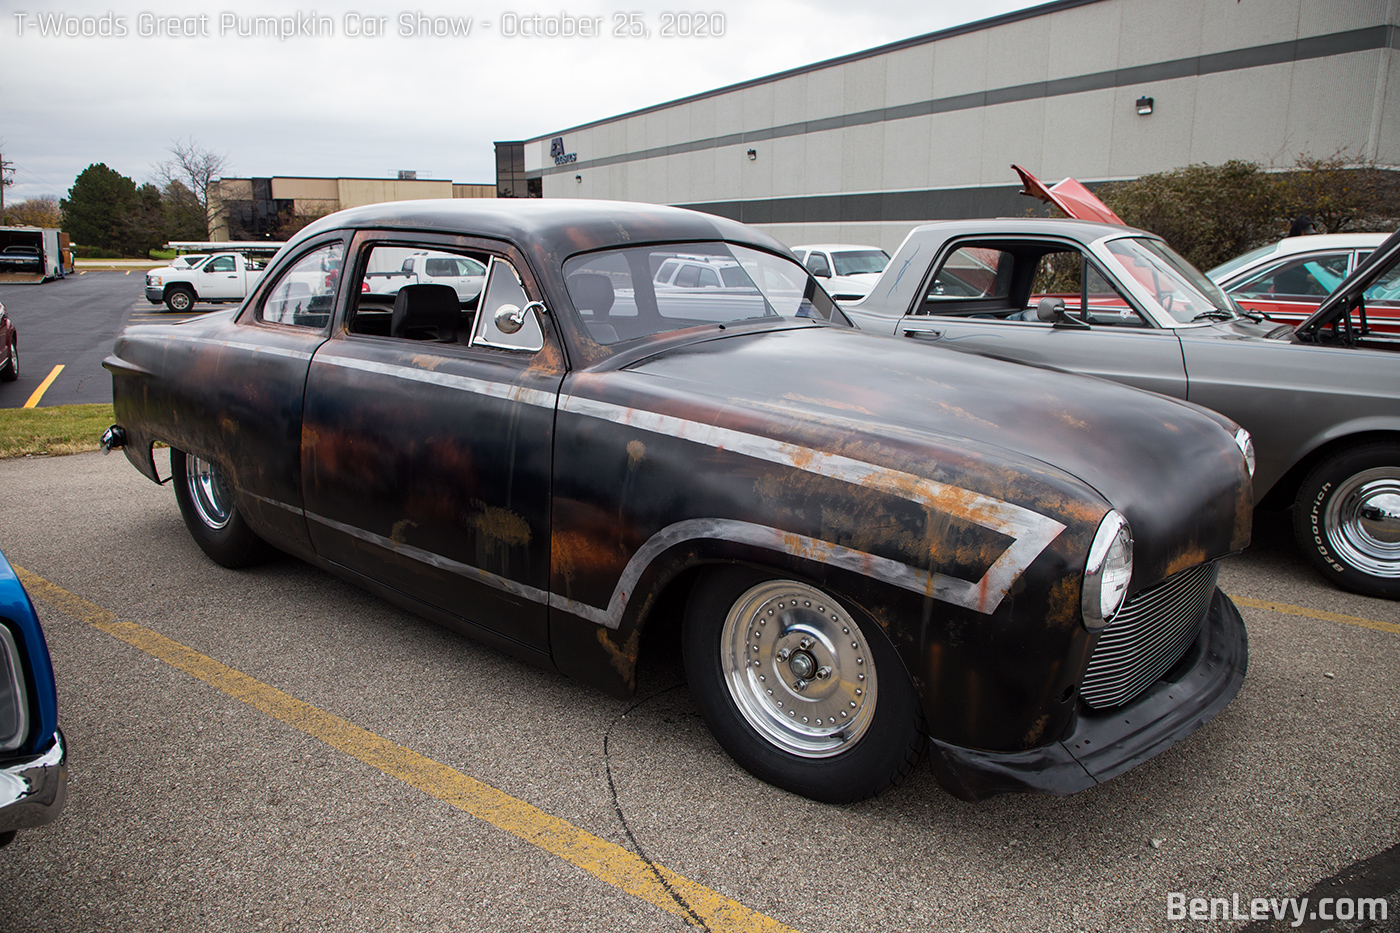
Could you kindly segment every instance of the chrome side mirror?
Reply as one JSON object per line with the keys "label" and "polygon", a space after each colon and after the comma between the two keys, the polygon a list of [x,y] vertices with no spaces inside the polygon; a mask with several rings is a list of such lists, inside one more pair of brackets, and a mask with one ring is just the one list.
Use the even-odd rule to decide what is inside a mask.
{"label": "chrome side mirror", "polygon": [[494,325],[502,334],[511,335],[518,333],[523,327],[526,315],[532,311],[542,314],[547,311],[542,302],[530,301],[523,308],[512,304],[503,304],[496,313],[494,319]]}

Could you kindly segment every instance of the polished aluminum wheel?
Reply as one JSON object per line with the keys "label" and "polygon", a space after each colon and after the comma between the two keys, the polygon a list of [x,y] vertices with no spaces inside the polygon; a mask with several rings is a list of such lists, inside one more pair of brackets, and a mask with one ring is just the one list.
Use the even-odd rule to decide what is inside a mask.
{"label": "polished aluminum wheel", "polygon": [[784,751],[804,757],[821,758],[839,754],[856,743],[872,723],[877,699],[876,670],[867,640],[850,614],[822,591],[797,581],[775,580],[755,585],[736,600],[725,619],[722,636],[722,665],[726,683],[743,717],[766,739]]}
{"label": "polished aluminum wheel", "polygon": [[229,522],[233,513],[230,492],[218,468],[213,463],[191,455],[186,457],[186,482],[192,504],[201,521],[214,531],[224,528]]}
{"label": "polished aluminum wheel", "polygon": [[1359,472],[1342,482],[1328,500],[1324,517],[1327,541],[1340,559],[1369,575],[1391,579],[1400,579],[1400,468],[1382,467]]}

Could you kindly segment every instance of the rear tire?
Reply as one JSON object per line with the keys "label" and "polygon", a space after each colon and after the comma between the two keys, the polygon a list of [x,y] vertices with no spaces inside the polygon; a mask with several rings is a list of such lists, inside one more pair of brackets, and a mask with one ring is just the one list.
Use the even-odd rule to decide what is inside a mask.
{"label": "rear tire", "polygon": [[900,783],[914,769],[927,745],[917,692],[893,646],[872,619],[812,585],[744,567],[726,567],[698,580],[687,608],[682,636],[685,667],[694,701],[718,742],[736,762],[761,780],[820,802],[843,803],[866,799]]}
{"label": "rear tire", "polygon": [[19,364],[17,346],[17,340],[13,340],[7,345],[5,362],[0,367],[0,381],[9,382],[17,381],[19,374]]}
{"label": "rear tire", "polygon": [[234,490],[219,467],[214,463],[172,448],[171,453],[171,466],[176,499],[188,530],[202,550],[217,563],[230,568],[246,567],[265,561],[273,554],[271,547],[254,533],[236,506]]}
{"label": "rear tire", "polygon": [[193,291],[186,287],[173,287],[165,293],[165,303],[170,311],[177,312],[184,312],[189,311],[195,302],[196,297]]}
{"label": "rear tire", "polygon": [[1368,596],[1393,599],[1400,598],[1400,445],[1392,443],[1362,444],[1340,451],[1318,465],[1304,480],[1295,503],[1294,516],[1295,535],[1300,548],[1322,575],[1339,587]]}

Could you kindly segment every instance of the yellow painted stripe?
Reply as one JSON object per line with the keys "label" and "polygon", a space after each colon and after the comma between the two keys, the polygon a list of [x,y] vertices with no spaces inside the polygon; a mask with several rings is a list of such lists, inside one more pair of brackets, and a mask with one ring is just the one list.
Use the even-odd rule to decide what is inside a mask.
{"label": "yellow painted stripe", "polygon": [[65,367],[62,363],[54,367],[49,374],[34,391],[22,407],[25,408],[33,408],[37,406],[42,397],[58,376]]}
{"label": "yellow painted stripe", "polygon": [[1239,596],[1230,596],[1236,605],[1357,626],[1394,634],[1400,634],[1400,625],[1320,610]]}
{"label": "yellow painted stripe", "polygon": [[13,568],[30,593],[59,610],[125,642],[255,708],[379,770],[578,867],[610,885],[692,923],[719,933],[794,933],[791,928],[699,884],[484,783],[295,698],[140,625],[117,620],[113,614],[20,567]]}

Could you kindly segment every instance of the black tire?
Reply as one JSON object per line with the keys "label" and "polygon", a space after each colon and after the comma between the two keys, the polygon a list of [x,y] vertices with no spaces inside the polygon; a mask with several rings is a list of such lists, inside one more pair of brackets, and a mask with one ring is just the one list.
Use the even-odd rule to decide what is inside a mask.
{"label": "black tire", "polygon": [[217,465],[173,448],[170,459],[176,498],[185,524],[198,545],[215,562],[230,568],[247,567],[267,560],[273,553],[272,548],[254,533],[237,507],[233,488]]}
{"label": "black tire", "polygon": [[1400,444],[1384,442],[1357,445],[1336,453],[1315,467],[1301,485],[1294,509],[1295,535],[1300,548],[1322,575],[1339,587],[1368,596],[1393,599],[1400,598]]}
{"label": "black tire", "polygon": [[19,374],[19,364],[17,346],[17,340],[11,340],[5,349],[5,358],[0,363],[0,381],[9,382],[17,381]]}
{"label": "black tire", "polygon": [[916,690],[891,642],[869,617],[807,583],[743,567],[728,567],[703,576],[692,590],[681,634],[684,662],[693,699],[717,741],[738,764],[763,781],[820,802],[843,803],[866,799],[900,783],[917,765],[927,742]]}
{"label": "black tire", "polygon": [[177,312],[185,312],[190,310],[195,303],[196,297],[193,290],[185,286],[175,286],[167,289],[164,298],[165,304],[170,311]]}

